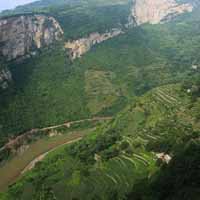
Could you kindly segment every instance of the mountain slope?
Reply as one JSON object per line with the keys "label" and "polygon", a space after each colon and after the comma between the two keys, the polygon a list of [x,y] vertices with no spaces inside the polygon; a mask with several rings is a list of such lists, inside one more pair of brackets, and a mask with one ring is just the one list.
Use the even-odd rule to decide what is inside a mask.
{"label": "mountain slope", "polygon": [[[49,50],[44,50],[42,54],[25,61],[23,64],[10,63],[9,67],[12,72],[16,89],[7,92],[2,100],[0,117],[2,125],[1,130],[3,135],[15,133],[19,133],[25,130],[40,127],[61,123],[65,120],[71,120],[85,118],[92,114],[88,109],[87,104],[100,105],[101,109],[97,114],[110,115],[115,113],[121,109],[130,97],[141,94],[153,87],[164,84],[182,81],[189,73],[193,72],[193,77],[197,73],[192,68],[193,65],[198,65],[199,53],[198,22],[197,24],[191,14],[191,19],[183,23],[178,20],[168,24],[152,26],[148,25],[136,28],[121,36],[105,42],[94,48],[85,56],[71,64],[67,58],[66,54],[59,45]],[[92,95],[92,90],[87,90],[93,86],[88,85],[86,89],[87,83],[92,84],[87,79],[87,74],[91,71],[102,74],[113,72],[111,77],[107,76],[99,81],[108,80],[111,90],[114,91],[112,104],[105,99],[106,93],[104,95],[97,91],[99,100],[96,101]],[[97,88],[99,91],[101,83]]]}
{"label": "mountain slope", "polygon": [[[44,161],[37,163],[36,167],[10,187],[0,198],[5,200],[48,199],[81,199],[86,200],[101,199],[108,200],[113,199],[164,200],[187,200],[191,195],[195,200],[199,198],[198,188],[199,184],[198,177],[192,175],[198,174],[199,154],[200,112],[200,45],[199,8],[195,1],[176,1],[170,0],[164,7],[161,1],[148,1],[143,5],[137,4],[146,11],[144,16],[132,17],[130,10],[137,2],[130,1],[107,1],[103,0],[93,1],[65,1],[55,2],[44,0],[28,6],[22,7],[22,11],[14,10],[12,14],[17,14],[32,11],[27,16],[41,15],[47,17],[50,13],[60,25],[64,32],[64,37],[60,40],[37,50],[37,54],[25,59],[19,59],[7,61],[2,59],[2,70],[9,69],[12,74],[12,80],[6,90],[1,91],[0,106],[0,146],[4,145],[7,141],[25,131],[60,124],[64,124],[68,121],[104,116],[112,116],[112,121],[98,126],[89,135],[78,142],[52,152]],[[71,59],[66,44],[75,44],[70,53],[79,48],[85,50],[83,46],[75,43],[84,40],[86,44],[86,52]],[[122,31],[115,37],[108,37],[113,28]],[[4,162],[9,162],[10,157],[6,154],[2,156],[9,159]],[[153,9],[158,5],[158,13]],[[59,129],[57,135],[64,133]],[[185,174],[189,168],[192,173]],[[88,41],[91,37],[96,39]],[[110,40],[104,40],[107,36]],[[173,179],[174,174],[178,175]],[[3,76],[3,85],[5,81]]]}
{"label": "mountain slope", "polygon": [[[165,152],[172,156],[177,154],[177,151],[182,151],[182,146],[186,145],[184,148],[188,148],[184,153],[188,154],[189,149],[193,149],[191,145],[188,147],[186,144],[193,141],[197,143],[196,150],[198,155],[198,150],[199,130],[197,118],[192,118],[191,110],[195,104],[192,101],[186,90],[182,90],[179,85],[170,85],[154,89],[141,97],[119,114],[112,122],[98,128],[92,135],[87,137],[81,141],[53,154],[43,162],[37,165],[35,169],[29,173],[19,182],[10,188],[8,199],[17,198],[22,199],[31,198],[38,199],[42,196],[51,199],[75,198],[80,199],[93,199],[97,197],[100,199],[117,199],[124,198],[127,193],[130,193],[134,186],[144,182],[148,178],[152,178],[158,173],[164,173],[167,169],[162,172],[162,165],[156,164],[156,153]],[[169,170],[176,168],[176,159],[172,158],[172,162],[169,166]],[[195,161],[187,161],[194,167]],[[194,196],[198,195],[198,190],[193,192]],[[198,185],[197,179],[194,179],[194,184]],[[188,187],[185,193],[189,194],[190,191]],[[192,168],[195,172],[197,173],[198,168]],[[179,164],[184,167],[184,162]],[[154,193],[154,199],[158,199]],[[158,171],[161,166],[161,172]],[[144,193],[139,194],[144,196]]]}

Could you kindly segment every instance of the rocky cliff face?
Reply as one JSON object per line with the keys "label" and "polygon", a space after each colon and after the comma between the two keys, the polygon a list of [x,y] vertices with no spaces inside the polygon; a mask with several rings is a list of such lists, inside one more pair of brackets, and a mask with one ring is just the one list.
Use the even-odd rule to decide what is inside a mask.
{"label": "rocky cliff face", "polygon": [[104,41],[117,36],[123,33],[124,32],[120,29],[113,29],[109,32],[107,32],[102,34],[95,32],[97,33],[92,33],[88,36],[89,37],[78,39],[79,40],[69,41],[65,43],[65,48],[68,49],[70,59],[73,60],[80,57],[88,51],[90,50],[93,45],[98,44]]}
{"label": "rocky cliff face", "polygon": [[[36,49],[47,46],[57,40],[61,39],[63,34],[62,29],[57,21],[52,17],[47,16],[43,15],[23,15],[21,16],[11,17],[3,19],[0,19],[0,56],[3,56],[10,60],[20,57],[32,52]],[[154,24],[162,22],[168,20],[177,15],[186,12],[192,11],[194,4],[190,3],[194,1],[188,1],[188,3],[181,4],[174,0],[132,0],[133,4],[131,9],[131,13],[128,20],[128,23],[124,25],[127,28],[145,23],[149,23]],[[92,46],[102,42],[123,33],[122,29],[113,29],[110,31],[102,34],[98,33],[92,33],[87,37],[78,39],[74,41],[69,41],[65,43],[65,48],[69,50],[69,54],[71,59],[73,60],[78,57],[89,51]]]}
{"label": "rocky cliff face", "polygon": [[3,19],[0,19],[0,54],[8,60],[12,60],[31,52],[42,47],[47,46],[56,40],[61,39],[63,32],[60,26],[56,20],[52,17],[41,15],[22,15],[24,16],[11,17]]}
{"label": "rocky cliff face", "polygon": [[[191,12],[193,9],[194,5],[190,2],[182,4],[177,2],[176,0],[133,0],[131,11],[128,21],[128,23],[124,25],[127,29],[128,28],[146,23],[155,24],[165,22],[178,15],[187,12]],[[83,38],[73,41],[69,41],[65,44],[65,48],[69,50],[69,55],[72,61],[73,60],[79,57],[80,57],[88,51],[90,50],[93,45],[97,44],[116,36],[123,33],[124,32],[120,29],[114,29],[109,32],[107,32],[103,34],[96,33],[92,33],[88,36],[90,37]]]}
{"label": "rocky cliff face", "polygon": [[133,0],[134,3],[132,9],[132,15],[134,18],[138,26],[139,25],[145,23],[156,24],[165,21],[169,20],[173,17],[183,13],[186,12],[191,12],[193,9],[193,5],[190,3],[179,4],[174,0]]}

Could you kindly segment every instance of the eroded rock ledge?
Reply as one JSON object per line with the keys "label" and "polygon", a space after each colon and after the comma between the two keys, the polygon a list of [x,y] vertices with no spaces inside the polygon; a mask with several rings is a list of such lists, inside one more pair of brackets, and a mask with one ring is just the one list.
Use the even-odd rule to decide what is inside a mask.
{"label": "eroded rock ledge", "polygon": [[57,21],[53,17],[42,15],[24,15],[20,16],[16,16],[3,19],[0,19],[0,54],[8,60],[12,60],[25,55],[36,49],[43,48],[41,47],[48,46],[56,40],[60,40],[63,33],[62,29]]}
{"label": "eroded rock ledge", "polygon": [[90,50],[93,45],[98,44],[102,42],[117,36],[123,33],[125,33],[120,29],[112,29],[109,33],[108,31],[102,34],[98,33],[99,32],[92,33],[87,37],[78,39],[73,41],[69,41],[65,43],[65,48],[68,49],[70,59],[73,60],[80,57],[88,51]]}

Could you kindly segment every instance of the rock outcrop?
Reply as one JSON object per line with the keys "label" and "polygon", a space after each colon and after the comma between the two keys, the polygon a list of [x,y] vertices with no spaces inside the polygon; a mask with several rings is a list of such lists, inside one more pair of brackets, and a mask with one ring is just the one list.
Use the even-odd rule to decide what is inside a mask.
{"label": "rock outcrop", "polygon": [[53,17],[42,15],[24,15],[20,16],[17,16],[0,19],[0,54],[8,60],[12,60],[25,55],[33,51],[42,47],[47,46],[54,42],[56,40],[60,40],[63,33],[62,29],[57,21]]}
{"label": "rock outcrop", "polygon": [[174,0],[133,0],[134,3],[132,9],[132,14],[138,26],[139,25],[146,23],[155,24],[170,20],[173,17],[186,12],[191,12],[193,9],[193,5],[190,3],[179,4]]}
{"label": "rock outcrop", "polygon": [[107,32],[102,34],[95,32],[96,33],[91,33],[88,37],[79,39],[73,41],[69,41],[65,43],[65,48],[68,49],[70,59],[73,60],[80,57],[91,49],[91,47],[102,42],[117,36],[123,33],[125,33],[120,29],[113,29],[109,32]]}
{"label": "rock outcrop", "polygon": [[9,85],[9,84],[12,80],[12,77],[10,71],[5,68],[6,69],[1,69],[0,72],[0,91],[3,90],[7,89]]}

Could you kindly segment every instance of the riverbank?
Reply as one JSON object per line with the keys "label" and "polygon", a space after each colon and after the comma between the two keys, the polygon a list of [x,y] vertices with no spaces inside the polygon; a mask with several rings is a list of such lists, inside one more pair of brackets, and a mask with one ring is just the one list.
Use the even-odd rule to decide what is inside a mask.
{"label": "riverbank", "polygon": [[43,156],[55,149],[60,146],[66,144],[66,145],[70,143],[75,142],[79,140],[86,135],[90,133],[91,133],[92,129],[85,129],[85,130],[73,132],[66,134],[55,136],[56,137],[43,138],[29,145],[28,149],[21,154],[17,155],[8,161],[1,167],[0,168],[0,192],[2,192],[6,190],[10,184],[12,184],[22,177],[24,172],[34,167],[30,165],[34,164],[32,162],[36,161],[39,156],[43,155]]}

